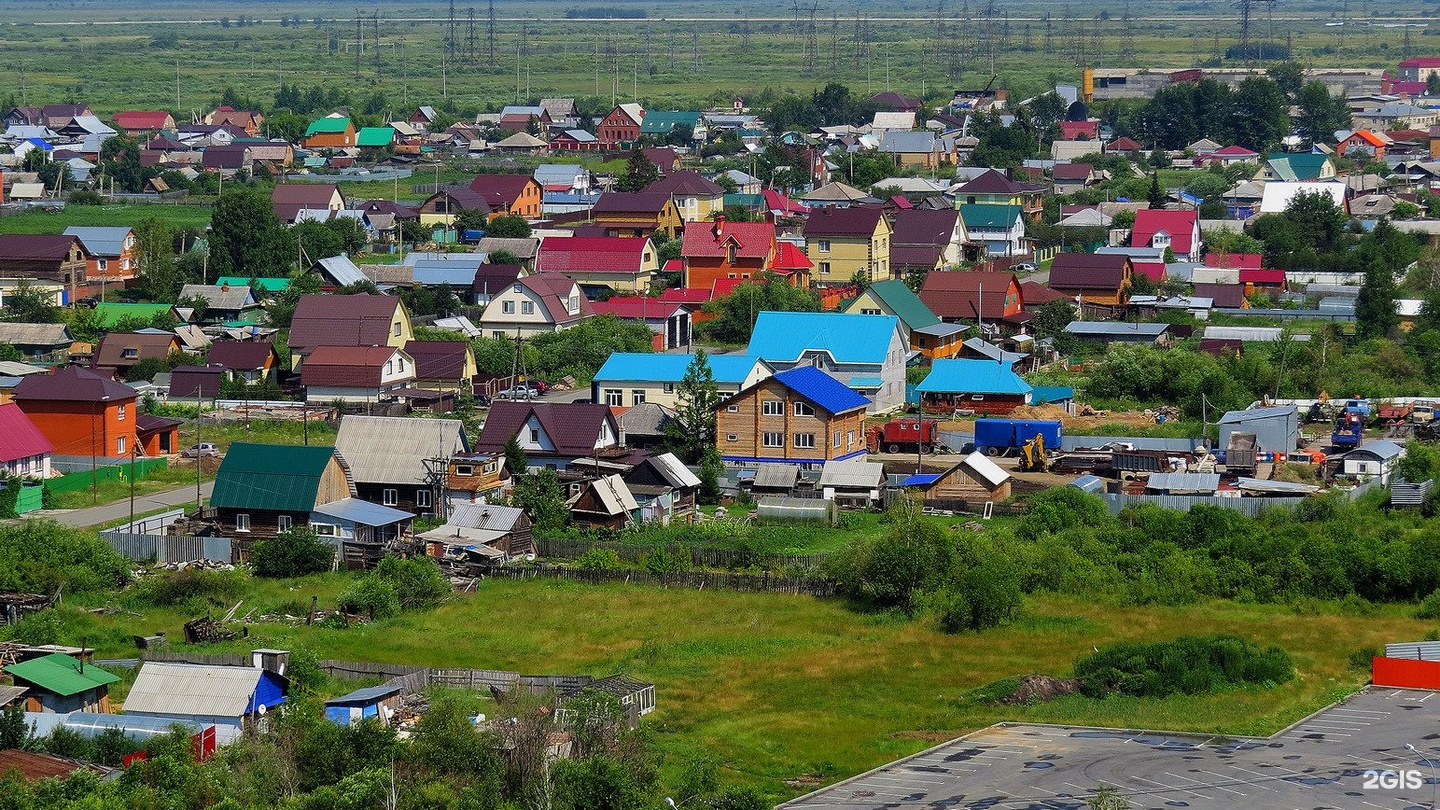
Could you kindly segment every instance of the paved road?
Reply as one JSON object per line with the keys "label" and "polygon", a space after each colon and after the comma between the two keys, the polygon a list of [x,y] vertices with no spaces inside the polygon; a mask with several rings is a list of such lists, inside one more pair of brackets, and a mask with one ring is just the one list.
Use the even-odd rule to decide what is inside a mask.
{"label": "paved road", "polygon": [[[68,526],[91,527],[128,519],[131,513],[129,498],[118,502],[74,510],[44,510],[27,514],[28,518],[48,518]],[[134,502],[134,514],[139,515],[176,506],[193,505],[195,500],[195,487],[190,485],[170,490],[137,496]],[[201,495],[208,498],[213,488],[213,481],[207,481],[201,484]]]}
{"label": "paved road", "polygon": [[[1440,699],[1430,692],[1370,687],[1268,738],[1235,738],[1027,724],[1000,724],[781,805],[782,810],[1083,810],[1100,783],[1116,786],[1136,810],[1166,810],[1170,808],[1274,810],[1417,810],[1430,805],[1435,784],[1430,767],[1433,758],[1440,764]],[[1396,785],[1394,773],[1406,774],[1406,781]]]}

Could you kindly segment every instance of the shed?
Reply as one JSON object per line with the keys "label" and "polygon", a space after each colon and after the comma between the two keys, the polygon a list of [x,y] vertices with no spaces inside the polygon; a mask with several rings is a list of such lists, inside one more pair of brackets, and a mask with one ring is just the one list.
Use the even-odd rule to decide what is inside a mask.
{"label": "shed", "polygon": [[788,495],[794,490],[799,476],[799,469],[796,465],[780,463],[762,463],[757,466],[751,490],[757,495],[766,494],[779,494]]}
{"label": "shed", "polygon": [[1226,412],[1219,420],[1219,436],[1218,447],[1228,447],[1230,434],[1237,431],[1256,434],[1256,451],[1264,453],[1291,453],[1297,448],[1299,437],[1299,411],[1292,406],[1257,408]]}
{"label": "shed", "polygon": [[368,719],[374,719],[383,725],[389,725],[395,716],[403,689],[399,686],[380,685],[356,690],[325,702],[325,714],[328,721],[343,726],[352,726]]}
{"label": "shed", "polygon": [[[974,451],[938,475],[928,476],[931,480],[912,481],[908,479],[902,485],[913,486],[919,490],[925,503],[943,506],[949,501],[982,502],[1006,501],[1011,495],[1011,476],[982,453]],[[925,477],[911,475],[911,479]]]}
{"label": "shed", "polygon": [[53,653],[17,663],[5,665],[4,671],[13,678],[16,685],[28,688],[24,703],[28,711],[48,713],[67,713],[75,711],[109,712],[108,686],[120,680],[118,676],[84,661],[62,653]]}
{"label": "shed", "polygon": [[1366,442],[1343,456],[1342,465],[1343,473],[1348,476],[1361,476],[1378,477],[1380,485],[1388,485],[1390,477],[1399,462],[1406,454],[1405,448],[1395,442],[1381,439]]}
{"label": "shed", "polygon": [[840,461],[829,461],[823,467],[818,485],[825,500],[835,501],[838,505],[856,508],[867,508],[880,500],[886,478],[883,465],[857,458]]}
{"label": "shed", "polygon": [[262,724],[265,713],[285,702],[289,683],[284,676],[256,667],[233,667],[145,661],[123,705],[127,714],[195,722],[216,727],[216,738],[219,743],[227,743],[239,737],[247,727]]}

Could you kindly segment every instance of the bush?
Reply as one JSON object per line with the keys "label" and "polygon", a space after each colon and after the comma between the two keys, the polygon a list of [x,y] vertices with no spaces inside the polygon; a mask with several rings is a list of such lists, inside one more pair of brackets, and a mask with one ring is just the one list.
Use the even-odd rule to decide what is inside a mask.
{"label": "bush", "polygon": [[673,549],[659,548],[645,555],[643,559],[643,565],[646,570],[654,574],[681,573],[691,570],[692,566],[690,554],[685,548]]}
{"label": "bush", "polygon": [[408,610],[431,608],[437,606],[451,590],[449,582],[435,561],[427,557],[404,559],[393,556],[386,556],[369,576],[380,579],[390,584],[398,597],[401,609]]}
{"label": "bush", "polygon": [[1372,658],[1383,656],[1383,651],[1377,647],[1372,646],[1358,649],[1350,653],[1348,657],[1348,663],[1352,669],[1367,670],[1371,668],[1373,663]]}
{"label": "bush", "polygon": [[363,614],[375,619],[391,617],[400,613],[400,601],[394,587],[388,582],[372,575],[366,575],[355,582],[340,598],[340,604],[349,612]]}
{"label": "bush", "polygon": [[617,553],[611,549],[592,547],[576,561],[577,567],[584,570],[610,571],[619,570],[624,567]]}
{"label": "bush", "polygon": [[1429,620],[1440,619],[1440,589],[1437,589],[1422,600],[1414,615],[1416,619]]}
{"label": "bush", "polygon": [[67,595],[102,590],[122,585],[128,578],[130,564],[94,533],[66,527],[51,521],[28,520],[17,525],[0,526],[0,591],[52,594],[62,588]]}
{"label": "bush", "polygon": [[1234,636],[1184,636],[1171,641],[1145,644],[1125,642],[1111,645],[1095,653],[1080,657],[1075,663],[1075,675],[1082,680],[1084,693],[1097,697],[1117,693],[1141,697],[1165,697],[1172,694],[1202,694],[1250,684],[1279,684],[1294,678],[1294,668],[1289,654],[1277,646],[1262,649],[1248,640]]}
{"label": "bush", "polygon": [[211,571],[196,569],[188,569],[180,571],[155,573],[140,580],[127,591],[132,598],[148,605],[164,607],[185,604],[203,604],[213,606],[229,605],[239,598],[244,588],[244,575],[239,572]]}
{"label": "bush", "polygon": [[335,552],[333,547],[320,539],[313,530],[303,527],[294,527],[279,534],[276,538],[261,540],[254,545],[251,552],[251,562],[258,576],[273,578],[289,578],[328,571],[332,568]]}

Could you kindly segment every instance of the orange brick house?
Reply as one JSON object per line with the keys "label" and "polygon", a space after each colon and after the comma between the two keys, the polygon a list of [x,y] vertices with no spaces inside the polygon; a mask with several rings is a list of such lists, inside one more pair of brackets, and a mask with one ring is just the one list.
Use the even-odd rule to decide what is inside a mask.
{"label": "orange brick house", "polygon": [[132,229],[125,226],[110,227],[96,226],[70,226],[64,231],[64,235],[78,237],[86,253],[86,267],[85,274],[88,285],[98,288],[102,284],[126,286],[125,282],[138,276],[138,243]]}
{"label": "orange brick house", "polygon": [[34,375],[25,378],[15,389],[14,400],[39,431],[56,446],[56,456],[93,456],[99,458],[128,458],[139,449],[139,455],[156,455],[178,452],[178,421],[149,417],[138,413],[138,393],[132,388],[85,369],[71,367],[58,370],[53,375]]}
{"label": "orange brick house", "polygon": [[538,220],[541,216],[542,187],[532,176],[524,175],[479,174],[470,184],[470,189],[480,195],[489,206],[491,219],[506,215],[518,216],[527,220]]}
{"label": "orange brick house", "polygon": [[613,149],[629,148],[639,137],[645,111],[640,104],[629,103],[618,105],[597,126],[596,135],[606,149]]}
{"label": "orange brick house", "polygon": [[682,287],[689,288],[712,289],[717,279],[754,279],[770,269],[777,250],[775,227],[767,222],[728,222],[722,214],[712,222],[695,221],[686,223],[683,232],[681,253],[683,262]]}

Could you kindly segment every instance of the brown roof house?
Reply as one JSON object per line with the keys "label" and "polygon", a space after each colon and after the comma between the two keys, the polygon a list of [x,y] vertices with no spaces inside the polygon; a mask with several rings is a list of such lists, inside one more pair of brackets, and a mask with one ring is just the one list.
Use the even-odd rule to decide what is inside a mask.
{"label": "brown roof house", "polygon": [[506,215],[518,216],[528,220],[540,219],[542,190],[539,183],[529,175],[480,174],[476,176],[469,186],[470,190],[479,194],[489,207],[491,218]]}
{"label": "brown roof house", "polygon": [[302,370],[304,359],[318,346],[338,346],[361,347],[387,346],[399,349],[415,338],[410,317],[400,299],[388,296],[359,294],[355,295],[304,295],[297,302],[288,339],[294,370]]}
{"label": "brown roof house", "polygon": [[1049,280],[1050,288],[1086,303],[1111,307],[1122,307],[1128,298],[1128,290],[1133,273],[1133,266],[1130,257],[1123,255],[1061,253],[1056,256],[1051,266]]}
{"label": "brown roof house", "polygon": [[486,335],[491,337],[524,336],[547,332],[557,332],[574,326],[591,314],[590,305],[578,284],[569,277],[559,273],[543,272],[518,278],[514,284],[494,295],[475,324]]}
{"label": "brown roof house", "polygon": [[260,341],[224,341],[211,344],[206,362],[223,367],[227,379],[249,385],[262,384],[276,379],[279,362],[278,352],[271,343]]}
{"label": "brown roof house", "polygon": [[0,238],[0,278],[28,278],[55,282],[64,286],[72,300],[79,297],[78,292],[86,283],[87,254],[80,239],[76,236],[24,234],[2,234]]}
{"label": "brown roof house", "polygon": [[693,171],[679,171],[668,175],[646,187],[643,192],[666,194],[673,200],[683,221],[692,222],[710,220],[713,214],[723,212],[725,189]]}
{"label": "brown roof house", "polygon": [[468,341],[408,341],[403,350],[411,356],[415,364],[415,377],[413,385],[418,388],[437,391],[462,391],[469,392],[472,388],[472,381],[478,371],[472,347]]}
{"label": "brown roof house", "polygon": [[307,357],[301,372],[301,381],[306,390],[306,401],[314,403],[349,402],[379,402],[394,399],[398,390],[408,387],[416,377],[414,360],[401,349],[384,346],[361,347],[345,346],[319,346]]}
{"label": "brown roof house", "polygon": [[668,192],[636,192],[638,193],[612,192],[601,194],[591,211],[591,216],[596,226],[604,229],[606,236],[625,236],[648,237],[658,232],[664,234],[666,238],[673,238],[681,229],[683,221],[679,210]]}
{"label": "brown roof house", "polygon": [[97,347],[93,364],[94,369],[122,375],[141,361],[150,359],[163,360],[180,351],[180,343],[173,333],[156,330],[148,332],[111,333],[103,337]]}
{"label": "brown roof house", "polygon": [[474,449],[482,453],[503,453],[505,444],[513,437],[517,438],[532,468],[567,469],[574,460],[594,456],[597,452],[618,446],[619,428],[609,408],[600,404],[497,401],[493,404]]}
{"label": "brown roof house", "polygon": [[818,265],[813,279],[817,285],[846,285],[859,273],[871,281],[880,281],[890,278],[890,255],[892,228],[879,207],[855,207],[841,208],[832,206],[813,211],[804,225],[803,234],[806,240],[806,254]]}

